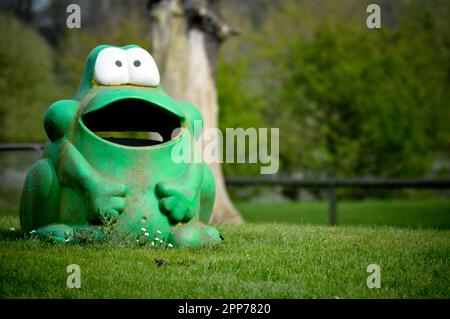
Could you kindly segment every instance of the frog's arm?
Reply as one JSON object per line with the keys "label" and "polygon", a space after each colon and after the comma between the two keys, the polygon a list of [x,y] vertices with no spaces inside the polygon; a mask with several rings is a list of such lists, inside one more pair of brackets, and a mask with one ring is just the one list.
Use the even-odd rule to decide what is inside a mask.
{"label": "frog's arm", "polygon": [[91,219],[97,219],[99,212],[108,216],[117,217],[124,209],[125,205],[126,187],[105,177],[100,175],[89,163],[71,142],[73,127],[76,123],[78,108],[78,102],[71,100],[58,101],[50,107],[46,114],[44,122],[44,127],[51,142],[48,151],[48,156],[52,161],[56,168],[57,175],[60,185],[79,190],[79,192],[88,196],[89,208],[91,215]]}
{"label": "frog's arm", "polygon": [[60,180],[61,185],[69,185],[83,191],[90,190],[94,188],[99,182],[98,178],[98,174],[69,140],[64,139],[56,142],[54,146],[54,152],[59,154],[55,154],[55,161],[57,164],[59,171],[58,177]]}
{"label": "frog's arm", "polygon": [[85,198],[88,210],[88,220],[92,222],[103,222],[103,217],[114,218],[118,218],[125,208],[126,202],[127,187],[126,186],[100,174],[83,156],[69,140],[63,139],[60,146],[60,153],[58,162],[59,172],[58,176],[61,184],[78,190]]}
{"label": "frog's arm", "polygon": [[62,100],[56,102],[49,107],[44,119],[44,128],[51,142],[49,150],[49,156],[52,160],[54,164],[58,167],[60,183],[64,184],[70,182],[74,186],[82,187],[91,180],[93,170],[80,153],[75,148],[70,141],[70,136],[75,124],[75,120],[79,105],[77,100]]}

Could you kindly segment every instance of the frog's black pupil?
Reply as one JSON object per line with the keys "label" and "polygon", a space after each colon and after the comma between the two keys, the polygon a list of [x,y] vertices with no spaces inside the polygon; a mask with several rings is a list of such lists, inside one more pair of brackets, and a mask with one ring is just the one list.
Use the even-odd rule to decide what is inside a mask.
{"label": "frog's black pupil", "polygon": [[120,60],[116,60],[115,63],[117,67],[121,67],[122,66],[122,62]]}
{"label": "frog's black pupil", "polygon": [[141,64],[141,62],[139,60],[135,60],[133,64],[134,64],[135,67],[139,67]]}

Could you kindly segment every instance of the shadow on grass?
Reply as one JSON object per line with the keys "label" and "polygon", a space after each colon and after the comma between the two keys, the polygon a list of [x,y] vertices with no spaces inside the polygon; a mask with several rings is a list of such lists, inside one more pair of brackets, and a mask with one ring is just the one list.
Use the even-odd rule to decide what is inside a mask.
{"label": "shadow on grass", "polygon": [[12,230],[6,229],[0,229],[0,241],[15,241],[17,240],[24,239],[24,237],[20,230],[15,230],[17,229]]}

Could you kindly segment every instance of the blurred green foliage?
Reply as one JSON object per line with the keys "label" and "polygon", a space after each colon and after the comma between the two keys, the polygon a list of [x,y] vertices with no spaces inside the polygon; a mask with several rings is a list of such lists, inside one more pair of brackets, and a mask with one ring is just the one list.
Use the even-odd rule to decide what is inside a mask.
{"label": "blurred green foliage", "polygon": [[371,30],[365,26],[365,2],[338,2],[343,5],[338,7],[329,1],[321,2],[322,8],[306,0],[302,6],[296,1],[283,1],[269,11],[266,20],[246,37],[254,46],[246,51],[252,62],[241,72],[242,65],[231,61],[242,59],[242,50],[237,49],[219,69],[219,92],[223,90],[222,83],[241,83],[256,77],[259,81],[258,104],[247,103],[247,87],[239,85],[221,92],[219,105],[226,110],[239,106],[239,118],[244,127],[259,123],[252,119],[244,120],[244,113],[258,113],[261,109],[264,115],[263,126],[280,127],[281,173],[300,173],[313,176],[422,176],[428,174],[433,163],[439,158],[448,158],[450,153],[450,35],[448,26],[450,3],[437,0],[426,3],[417,1],[399,2],[393,26],[383,25],[381,29]]}
{"label": "blurred green foliage", "polygon": [[118,16],[113,19],[107,20],[98,25],[84,28],[83,31],[67,32],[57,49],[58,56],[57,65],[63,78],[72,88],[76,89],[80,80],[85,60],[92,49],[101,44],[121,46],[131,44],[135,44],[140,46],[149,51],[149,41],[144,35],[148,32],[147,27],[141,18],[131,19],[127,16]]}
{"label": "blurred green foliage", "polygon": [[[219,104],[219,127],[225,136],[226,128],[243,128],[244,130],[250,127],[256,128],[265,127],[266,122],[263,117],[264,105],[262,100],[257,96],[253,96],[246,90],[245,75],[248,71],[248,62],[244,57],[240,60],[236,60],[231,63],[221,58],[218,64],[218,76],[217,81]],[[223,167],[225,174],[244,175],[254,175],[259,174],[260,164],[238,163],[231,163],[229,164],[224,164]],[[226,149],[224,144],[224,155],[226,155]],[[235,144],[235,155],[236,153],[236,142]],[[246,147],[249,147],[247,142]]]}
{"label": "blurred green foliage", "polygon": [[31,27],[22,23],[12,15],[0,12],[0,64],[0,142],[13,141],[17,142],[26,141],[45,141],[45,134],[41,120],[48,105],[64,93],[64,88],[56,82],[54,74],[54,57],[51,48],[41,36]]}
{"label": "blurred green foliage", "polygon": [[[450,27],[450,3],[444,0],[380,1],[382,9],[382,29],[370,30],[365,25],[367,0],[324,1],[302,0],[261,1],[259,5],[235,1],[223,2],[225,20],[242,31],[240,36],[229,39],[221,48],[217,68],[217,81],[220,110],[220,128],[280,127],[280,174],[301,174],[312,177],[329,176],[422,176],[432,174],[450,176]],[[85,58],[91,49],[101,43],[120,45],[135,43],[149,50],[149,32],[144,10],[136,7],[125,12],[126,3],[99,18],[93,13],[80,30],[60,28],[54,49],[32,27],[3,12],[0,17],[0,125],[0,142],[41,141],[45,139],[41,120],[48,105],[58,99],[72,97],[79,81]],[[224,169],[227,175],[259,175],[259,164],[225,164]],[[59,13],[66,2],[54,2],[53,10]],[[436,170],[436,163],[444,163],[440,172]],[[101,3],[93,2],[94,11],[101,7]]]}
{"label": "blurred green foliage", "polygon": [[[115,13],[115,18],[103,22],[97,25],[70,32],[65,29],[61,30],[60,41],[56,48],[50,46],[44,38],[30,25],[25,24],[13,15],[2,12],[0,16],[0,44],[2,48],[0,55],[0,123],[1,127],[0,136],[0,142],[40,142],[45,141],[46,137],[43,127],[43,117],[49,105],[59,99],[72,98],[78,86],[86,57],[93,48],[100,44],[122,45],[137,44],[149,50],[149,41],[144,36],[147,32],[145,20]],[[135,133],[136,137],[141,137],[143,133]]]}

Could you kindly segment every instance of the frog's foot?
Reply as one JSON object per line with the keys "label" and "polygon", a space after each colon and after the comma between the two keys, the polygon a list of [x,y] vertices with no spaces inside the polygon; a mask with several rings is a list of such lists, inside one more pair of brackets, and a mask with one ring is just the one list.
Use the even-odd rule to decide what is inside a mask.
{"label": "frog's foot", "polygon": [[176,223],[181,222],[188,222],[194,217],[195,213],[198,208],[199,204],[199,198],[195,194],[191,194],[187,191],[183,191],[176,186],[166,182],[160,182],[156,184],[155,189],[156,194],[159,198],[159,206],[162,212],[168,215],[171,220]]}
{"label": "frog's foot", "polygon": [[179,224],[173,227],[169,233],[168,237],[167,242],[172,244],[176,247],[193,247],[202,245],[217,244],[223,241],[223,237],[217,229],[211,226],[200,223],[194,223],[190,224]]}
{"label": "frog's foot", "polygon": [[30,236],[36,236],[42,239],[49,239],[57,241],[64,242],[72,241],[74,237],[74,232],[73,227],[68,225],[62,224],[50,224],[52,225],[43,226],[29,232]]}
{"label": "frog's foot", "polygon": [[104,234],[98,227],[86,226],[75,225],[57,224],[52,224],[46,226],[40,227],[35,230],[30,231],[30,236],[36,236],[41,239],[45,239],[54,241],[59,242],[74,242],[78,240],[85,239],[93,239],[97,240],[103,238]]}
{"label": "frog's foot", "polygon": [[127,186],[107,180],[102,183],[98,183],[88,191],[90,210],[90,221],[96,224],[103,223],[107,220],[113,219],[114,220],[118,219],[123,212],[126,204]]}

